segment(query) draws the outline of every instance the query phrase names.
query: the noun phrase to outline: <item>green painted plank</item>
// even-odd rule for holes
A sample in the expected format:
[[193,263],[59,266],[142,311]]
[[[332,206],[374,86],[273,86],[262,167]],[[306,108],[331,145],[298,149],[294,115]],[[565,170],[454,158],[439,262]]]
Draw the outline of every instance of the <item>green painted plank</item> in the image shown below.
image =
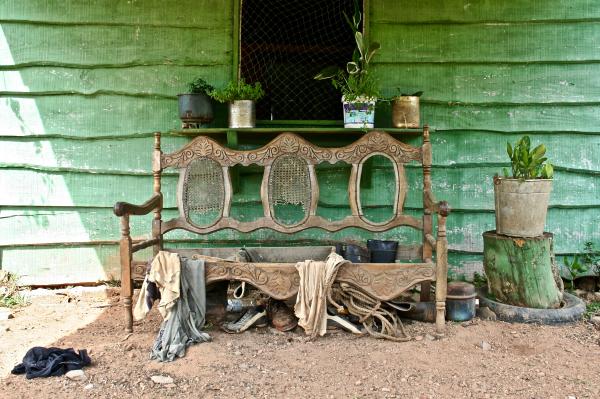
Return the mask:
[[[75,139],[53,138],[44,141],[36,137],[0,137],[0,167],[12,167],[19,166],[50,171],[57,170],[89,172],[96,173],[151,174],[151,154],[153,146],[153,137],[128,137],[121,139]],[[441,131],[432,134],[434,167],[505,163],[507,159],[505,151],[506,142],[514,143],[524,134],[530,135],[534,143],[545,143],[551,162],[559,167],[586,173],[600,172],[600,134],[588,135],[559,132],[554,133],[536,132],[503,133],[487,131]],[[190,137],[163,135],[161,143],[164,152],[173,152],[191,140]],[[325,145],[341,145],[350,141],[334,136],[311,136],[311,141]],[[250,139],[242,134],[240,143],[246,144]],[[414,145],[419,145],[420,137],[409,141]],[[170,168],[164,173],[174,173]],[[224,135],[216,138],[224,141]]]
[[134,26],[79,26],[75,28],[67,28],[60,26],[35,25],[18,23],[2,23],[2,28],[10,51],[9,55],[16,65],[24,64],[85,65],[95,66],[118,65],[145,65],[149,64],[180,65],[224,65],[228,63],[231,56],[230,30],[221,28],[207,29],[183,29],[166,27]]
[[[67,247],[63,246],[28,248],[10,248],[2,250],[2,263],[0,269],[9,271],[20,276],[20,284],[27,285],[73,284],[86,282],[93,283],[100,281],[120,280],[119,247],[114,245],[99,245],[79,247]],[[138,254],[137,260],[149,259],[152,255],[151,249],[145,249]]]
[[503,163],[507,161],[506,142],[514,143],[525,134],[529,135],[534,145],[542,143],[546,146],[548,159],[554,164],[560,167],[575,170],[594,172],[600,172],[600,134],[580,135],[562,132],[530,132],[526,131],[515,133],[508,133],[473,131],[444,131],[432,133],[433,155],[433,164],[439,166],[452,166],[466,164]]
[[[0,151],[0,167],[22,166],[29,168],[53,171],[80,171],[84,173],[113,173],[151,175],[152,171],[152,155],[154,139],[152,136],[144,137],[127,137],[123,139],[73,139],[56,138],[41,140],[37,137],[0,137],[0,147],[4,150]],[[176,151],[191,140],[186,137],[162,136],[162,147],[165,152]],[[169,170],[164,173],[176,173],[176,170]]]
[[[2,168],[0,179],[0,206],[112,207],[117,200],[140,204],[146,201],[152,194],[152,179],[151,175],[103,174],[76,173],[63,171],[53,172],[26,169]],[[493,175],[502,171],[501,165],[474,164],[469,166],[434,168],[432,172],[433,189],[436,196],[449,202],[453,208],[468,211],[493,210]],[[600,208],[600,187],[597,183],[598,174],[579,174],[557,169],[550,203],[551,207],[581,208],[590,207]],[[327,217],[345,212],[349,214],[347,189],[350,169],[333,168],[326,171],[317,171],[320,193],[318,213]],[[372,170],[370,187],[361,187],[361,201],[365,209],[369,207],[383,208],[382,213],[391,209],[392,203],[386,199],[395,192],[395,178],[392,170],[377,167]],[[240,181],[233,197],[234,214],[243,212],[244,207],[256,207],[258,215],[262,215],[260,196],[260,187],[263,172],[253,167],[251,170],[239,169]],[[405,203],[406,209],[417,209],[422,207],[422,172],[420,168],[407,168],[408,191]],[[176,197],[177,175],[164,175],[162,181],[165,208],[176,208]]]
[[49,2],[45,0],[4,0],[0,5],[0,15],[3,20],[37,21],[55,23],[106,24],[160,25],[182,26],[186,27],[203,26],[211,26],[220,27],[231,21],[231,4],[219,0],[179,0],[175,2],[167,2],[161,0],[128,1],[98,0],[93,2],[78,0],[69,0],[57,2]]
[[399,63],[442,62],[472,62],[476,63],[487,62],[528,62],[581,61],[600,60],[600,50],[597,43],[597,35],[600,23],[592,22],[579,23],[513,24],[495,24],[459,25],[446,24],[432,25],[407,25],[373,24],[371,28],[372,39],[381,42],[383,50],[375,57],[376,62]]
[[229,80],[232,69],[226,65],[204,66],[154,65],[156,66],[138,66],[122,68],[69,68],[49,66],[35,67],[26,67],[9,70],[0,71],[0,95],[7,92],[12,93],[76,93],[80,94],[119,93],[133,95],[151,95],[172,96],[187,91],[187,84],[196,77],[201,76],[214,85],[218,86]]
[[[87,137],[109,135],[130,135],[155,131],[164,131],[178,128],[180,124],[177,113],[177,101],[172,99],[109,95],[87,96],[44,96],[33,98],[22,98],[16,97],[0,98],[0,115],[5,121],[1,127],[0,135],[33,135],[56,134],[70,136]],[[422,104],[422,121],[439,130],[482,130],[517,131],[581,131],[600,132],[600,125],[596,124],[600,117],[600,106],[585,104],[533,105],[468,105],[433,103],[426,103]]]
[[390,97],[402,93],[424,92],[422,99],[428,101],[474,103],[561,103],[600,102],[600,63],[574,64],[487,65],[483,64],[415,64],[378,64],[375,69],[381,82],[385,82],[382,88],[383,96]]
[[163,131],[179,127],[181,123],[178,117],[177,100],[173,99],[122,96],[114,95],[82,96],[64,95],[66,96],[45,96],[34,98],[20,98],[16,97],[0,98],[0,117],[4,122],[1,127],[0,135],[29,135],[60,134],[83,137],[109,135],[124,135],[157,131]]
[[[111,241],[118,240],[120,234],[119,221],[112,213],[111,209],[89,209],[83,208],[76,211],[61,211],[39,208],[28,210],[3,208],[0,212],[0,246],[11,246],[41,243]],[[229,229],[203,236],[179,230],[171,232],[165,237],[175,240],[201,239],[208,243],[223,245],[233,245],[237,243],[260,243],[264,245],[283,242],[328,243],[345,240],[352,240],[363,242],[368,238],[397,239],[407,244],[420,241],[419,231],[409,228],[400,228],[381,233],[372,233],[359,229],[351,228],[339,232],[331,233],[316,228],[289,235],[263,229],[251,233],[241,234]],[[546,230],[555,233],[555,252],[560,253],[572,253],[580,251],[586,241],[600,241],[600,231],[596,228],[600,222],[600,213],[599,209],[573,209],[551,208],[548,213]],[[481,235],[484,231],[493,230],[495,226],[494,212],[453,212],[448,218],[447,230],[450,248],[456,251],[475,253],[481,253],[483,248]],[[151,215],[131,218],[131,235],[136,239],[150,238]],[[164,210],[163,218],[168,219],[178,214],[173,210]],[[422,212],[407,212],[416,216]]]
[[597,122],[600,118],[600,107],[596,105],[577,104],[569,105],[467,105],[425,104],[421,108],[421,118],[424,123],[428,123],[437,130],[493,130],[511,132],[517,132],[528,131],[532,132],[557,131],[579,131],[600,132],[600,126]]
[[443,22],[480,22],[485,21],[508,22],[556,20],[575,20],[596,19],[600,18],[600,4],[594,0],[483,0],[479,1],[459,0],[422,0],[415,2],[380,0],[370,0],[371,23],[420,23]]

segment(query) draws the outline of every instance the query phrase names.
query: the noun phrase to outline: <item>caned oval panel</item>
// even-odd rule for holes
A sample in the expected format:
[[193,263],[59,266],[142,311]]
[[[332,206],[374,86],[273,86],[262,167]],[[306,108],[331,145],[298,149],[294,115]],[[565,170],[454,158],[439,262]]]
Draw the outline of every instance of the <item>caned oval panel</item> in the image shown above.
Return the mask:
[[285,155],[278,158],[272,163],[268,181],[268,199],[271,215],[274,221],[282,225],[291,226],[302,223],[308,217],[310,209],[312,188],[308,163],[302,158],[291,155]]
[[191,162],[185,170],[182,184],[181,197],[184,216],[189,223],[198,227],[205,227],[210,226],[219,220],[223,213],[225,197],[225,185],[224,176],[222,168],[216,161],[206,158],[200,158]]
[[359,213],[361,213],[364,220],[370,223],[377,224],[385,223],[391,220],[395,217],[397,207],[398,189],[398,172],[395,163],[389,158],[382,154],[375,154],[368,157],[361,162],[357,179]]

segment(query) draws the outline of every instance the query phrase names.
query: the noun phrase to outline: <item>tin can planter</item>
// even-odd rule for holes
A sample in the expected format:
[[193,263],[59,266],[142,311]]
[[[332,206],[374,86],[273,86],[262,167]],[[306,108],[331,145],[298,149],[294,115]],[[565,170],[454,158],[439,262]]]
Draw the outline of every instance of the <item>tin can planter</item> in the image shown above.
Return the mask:
[[254,128],[256,123],[255,110],[255,102],[251,100],[237,100],[229,103],[229,128]]
[[420,128],[420,101],[418,96],[398,96],[393,99],[392,104],[392,126],[395,128]]
[[344,128],[374,128],[375,107],[376,99],[374,98],[368,98],[360,97],[353,101],[352,102],[346,101],[345,97],[342,98],[344,117]]
[[519,237],[535,237],[543,235],[546,218],[549,198],[552,187],[552,179],[535,179],[525,180],[495,177],[494,183],[496,225],[496,234]]
[[199,127],[205,127],[214,120],[212,103],[210,98],[208,95],[199,93],[190,93],[188,94],[178,94],[178,99],[179,117],[184,125],[199,125]]
[[453,321],[466,321],[470,320],[475,316],[476,306],[475,298],[477,296],[474,285],[468,283],[455,281],[448,283],[446,301],[446,319]]

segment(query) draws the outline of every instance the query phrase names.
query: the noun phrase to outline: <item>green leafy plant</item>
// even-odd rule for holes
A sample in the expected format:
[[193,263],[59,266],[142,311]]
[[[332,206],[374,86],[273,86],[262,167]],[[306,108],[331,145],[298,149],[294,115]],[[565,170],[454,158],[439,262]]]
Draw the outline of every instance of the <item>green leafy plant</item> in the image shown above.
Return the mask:
[[563,257],[563,263],[565,267],[569,273],[570,277],[570,284],[571,290],[574,290],[574,281],[578,274],[587,272],[589,270],[587,266],[579,261],[579,256],[577,253],[570,261],[567,257]]
[[581,256],[581,260],[584,265],[589,269],[593,269],[596,275],[600,275],[600,250],[596,249],[593,242],[589,241],[584,244],[584,251]]
[[[548,158],[544,157],[546,150],[545,146],[542,143],[531,150],[531,142],[529,136],[524,136],[519,139],[513,148],[510,143],[507,143],[507,152],[511,162],[512,174],[512,178],[519,179],[533,179],[538,178],[549,179],[553,179],[553,167],[551,163],[546,162]],[[503,171],[506,178],[510,177],[508,170],[504,167]]]
[[27,299],[20,293],[20,289],[21,289],[18,285],[18,276],[12,273],[0,270],[0,307],[8,307],[10,308],[26,306],[28,303]]
[[223,103],[236,101],[237,100],[249,100],[256,101],[263,97],[265,93],[260,82],[255,82],[254,85],[246,83],[243,78],[237,81],[230,81],[224,88],[212,90],[209,95],[216,100]]
[[592,301],[586,305],[586,310],[584,314],[584,319],[589,319],[593,317],[593,316],[600,315],[600,302],[594,301]]
[[203,78],[199,77],[188,83],[188,92],[194,94],[208,94],[215,89],[214,88],[214,87],[207,83]]
[[376,98],[380,95],[377,78],[370,71],[370,63],[374,55],[381,47],[378,42],[373,42],[369,43],[360,30],[360,26],[362,17],[358,3],[355,0],[355,12],[351,19],[345,12],[344,17],[352,30],[356,44],[356,47],[352,56],[352,60],[347,63],[345,69],[341,69],[336,66],[331,66],[324,69],[313,78],[317,80],[322,80],[331,79],[332,84],[335,88],[340,90],[346,101],[353,102],[359,97]]

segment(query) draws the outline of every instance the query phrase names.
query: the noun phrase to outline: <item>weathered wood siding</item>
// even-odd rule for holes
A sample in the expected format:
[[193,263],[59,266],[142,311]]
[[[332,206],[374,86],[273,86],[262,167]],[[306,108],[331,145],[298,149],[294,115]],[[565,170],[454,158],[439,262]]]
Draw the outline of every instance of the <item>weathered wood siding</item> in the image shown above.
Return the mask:
[[[151,164],[152,132],[178,128],[176,93],[184,92],[187,82],[200,75],[219,85],[232,76],[232,3],[219,0],[151,0],[132,2],[110,0],[88,1],[5,0],[0,3],[0,267],[26,276],[26,282],[72,282],[117,277],[119,224],[111,209],[116,200],[143,201],[152,194]],[[133,231],[135,237],[149,236],[149,219],[134,220]],[[173,148],[187,142],[186,138],[170,138],[165,146]],[[167,202],[173,206],[173,199],[167,194]]]
[[[194,76],[202,75],[219,85],[232,76],[233,42],[233,1],[201,0],[127,2],[111,0],[94,1],[70,0],[50,5],[45,0],[4,0],[0,7],[0,266],[30,277],[28,281],[61,282],[106,278],[117,271],[119,225],[110,208],[117,199],[140,203],[151,195],[150,153],[153,131],[178,128],[176,96]],[[597,181],[600,165],[600,3],[593,0],[403,1],[369,0],[369,29],[372,39],[381,40],[383,48],[376,60],[385,94],[393,94],[396,86],[405,91],[424,90],[422,119],[435,128],[433,181],[438,198],[448,200],[455,209],[448,221],[451,265],[468,267],[481,262],[482,232],[494,228],[492,175],[505,165],[504,144],[528,132],[536,142],[545,142],[557,169],[547,229],[555,233],[557,253],[577,253],[588,239],[600,240],[600,192]],[[313,243],[344,238],[365,239],[366,233],[354,230],[331,234],[314,229],[292,236],[265,231],[242,235],[227,230],[202,238],[178,232],[167,237],[178,245],[213,245]],[[340,196],[346,188],[337,170],[329,169],[321,172],[321,213],[334,217],[347,211]],[[234,210],[247,220],[261,214],[257,187],[261,171],[255,169],[242,176]],[[165,218],[175,215],[175,175],[164,177]],[[408,168],[408,176],[414,176],[406,206],[412,214],[420,206],[418,168]],[[148,237],[149,218],[132,218],[133,237]],[[408,229],[375,235],[413,241],[419,237]],[[189,139],[170,136],[163,139],[165,151],[173,150]],[[385,173],[375,168],[372,179],[385,179]]]
[[600,241],[600,187],[598,183],[600,170],[600,2],[592,0],[505,0],[495,1],[437,0],[409,1],[370,0],[370,30],[372,39],[382,41],[382,52],[375,60],[388,94],[395,94],[394,89],[399,88],[404,92],[425,91],[422,100],[422,119],[437,128],[433,138],[434,167],[432,171],[434,186],[439,197],[449,200],[454,210],[448,221],[448,235],[453,266],[472,266],[480,263],[483,244],[481,233],[495,228],[492,176],[506,165],[506,141],[514,142],[524,134],[529,134],[534,142],[547,144],[549,158],[555,165],[556,173],[546,229],[555,234],[555,249],[559,254],[580,252],[586,240]]

